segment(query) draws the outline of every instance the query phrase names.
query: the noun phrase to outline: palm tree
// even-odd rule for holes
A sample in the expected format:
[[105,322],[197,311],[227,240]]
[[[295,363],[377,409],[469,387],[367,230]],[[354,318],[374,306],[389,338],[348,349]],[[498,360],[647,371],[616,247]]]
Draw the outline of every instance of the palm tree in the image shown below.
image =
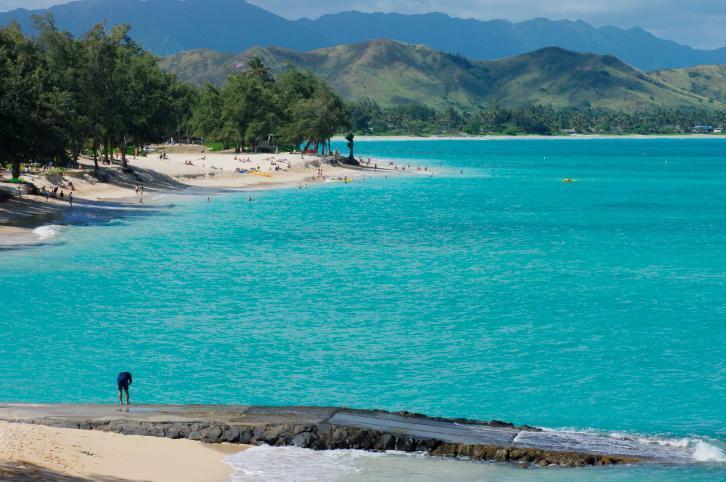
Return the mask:
[[247,75],[255,77],[262,82],[273,82],[274,79],[270,70],[264,63],[261,57],[257,56],[254,56],[248,60],[248,69]]

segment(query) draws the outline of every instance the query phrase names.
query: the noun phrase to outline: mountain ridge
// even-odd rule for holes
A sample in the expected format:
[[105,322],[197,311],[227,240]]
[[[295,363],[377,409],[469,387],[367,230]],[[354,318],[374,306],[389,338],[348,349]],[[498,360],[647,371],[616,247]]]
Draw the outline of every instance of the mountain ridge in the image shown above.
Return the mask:
[[31,15],[52,12],[59,27],[80,36],[95,24],[106,19],[109,25],[129,22],[133,27],[131,34],[141,45],[159,55],[168,55],[187,50],[204,48],[233,53],[258,45],[311,50],[381,38],[422,45],[441,51],[457,53],[476,60],[493,60],[525,53],[552,45],[577,51],[614,55],[645,71],[685,67],[701,64],[726,64],[726,47],[713,50],[700,50],[659,38],[638,27],[626,29],[610,26],[596,28],[583,21],[536,19],[515,23],[500,19],[487,21],[455,18],[442,13],[413,14],[345,12],[325,15],[316,19],[288,20],[241,0],[77,0],[70,3],[37,10],[18,9],[8,12],[0,12],[0,26],[16,19],[26,31],[32,28]]
[[276,75],[290,67],[310,71],[321,78],[347,100],[371,99],[383,106],[421,104],[438,109],[452,107],[458,110],[473,110],[491,106],[513,107],[530,104],[550,105],[555,108],[596,108],[627,111],[650,110],[661,108],[694,108],[726,107],[722,104],[709,104],[708,99],[650,76],[613,56],[569,51],[558,47],[548,47],[525,54],[493,61],[476,61],[460,56],[434,50],[425,46],[378,39],[360,43],[302,52],[278,47],[254,47],[236,55],[202,50],[181,53],[161,59],[162,67],[179,75],[181,79],[197,83],[208,81],[221,85],[229,74],[246,70],[247,60],[258,55]]

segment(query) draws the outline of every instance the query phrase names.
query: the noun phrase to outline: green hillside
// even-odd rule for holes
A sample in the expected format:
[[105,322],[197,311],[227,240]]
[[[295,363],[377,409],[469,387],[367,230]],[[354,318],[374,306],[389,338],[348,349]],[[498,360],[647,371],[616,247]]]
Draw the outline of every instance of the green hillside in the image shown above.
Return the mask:
[[662,81],[684,90],[722,103],[726,103],[726,65],[704,65],[689,68],[662,70],[651,73],[652,76]]
[[225,54],[209,51],[189,51],[161,59],[163,67],[178,74],[184,80],[200,83],[206,80],[220,85],[229,73],[245,70],[248,58],[256,55],[262,57],[271,70],[278,73],[292,67],[311,71],[323,79],[347,100],[373,99],[383,106],[391,106],[419,103],[436,108],[453,107],[462,111],[497,105],[511,107],[536,103],[561,108],[572,107],[577,108],[588,107],[627,111],[650,110],[660,108],[725,108],[721,103],[709,103],[708,98],[672,85],[642,72],[611,56],[577,53],[558,48],[546,48],[523,55],[490,62],[476,62],[421,46],[410,45],[388,40],[375,40],[362,43],[304,52],[278,48],[253,48],[239,55]]

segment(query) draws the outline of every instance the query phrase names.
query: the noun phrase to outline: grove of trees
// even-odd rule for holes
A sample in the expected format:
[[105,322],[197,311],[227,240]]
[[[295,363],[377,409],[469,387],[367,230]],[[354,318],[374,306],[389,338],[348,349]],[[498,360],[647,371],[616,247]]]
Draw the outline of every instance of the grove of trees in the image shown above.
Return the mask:
[[94,158],[95,167],[118,151],[124,169],[128,150],[151,143],[196,136],[239,150],[245,147],[253,149],[271,134],[288,146],[304,145],[328,148],[330,138],[348,126],[346,106],[324,83],[308,73],[288,71],[275,80],[260,58],[251,59],[248,71],[231,76],[221,90],[209,85],[200,88],[180,82],[175,76],[160,69],[157,58],[145,51],[130,38],[128,24],[108,29],[98,24],[79,39],[56,28],[52,16],[35,17],[36,35],[28,37],[16,23],[0,29],[0,165],[12,165],[13,178],[19,178],[21,164],[31,162],[52,162],[58,166],[75,164],[83,152]]
[[233,148],[239,152],[245,145],[253,150],[270,135],[275,135],[282,145],[297,147],[303,145],[307,148],[314,146],[324,152],[329,149],[330,138],[348,126],[349,122],[345,104],[329,87],[310,73],[288,70],[275,80],[259,58],[251,58],[248,71],[230,76],[222,88],[207,84],[202,88],[191,118],[191,125],[194,132],[205,139],[222,142],[225,149]]
[[726,126],[726,111],[704,110],[675,110],[667,109],[633,113],[588,109],[572,109],[556,110],[549,106],[529,105],[513,108],[494,107],[473,112],[460,112],[454,109],[436,110],[420,104],[412,104],[393,107],[382,107],[369,99],[349,105],[351,126],[354,132],[373,134],[409,134],[424,135],[448,133],[453,134],[463,133],[471,135],[488,134],[505,134],[509,135],[526,134],[555,135],[570,130],[584,134],[669,134],[683,132],[688,133],[696,125]]
[[178,81],[175,76],[159,69],[155,56],[145,52],[129,38],[129,26],[119,26],[107,31],[102,24],[95,27],[79,40],[57,29],[51,16],[35,18],[37,35],[33,37],[25,36],[16,23],[0,29],[0,162],[12,164],[14,178],[19,176],[20,163],[35,161],[54,161],[58,166],[75,162],[84,150],[94,157],[97,169],[99,157],[108,158],[113,148],[118,148],[125,166],[127,145],[140,145],[165,138],[177,129],[177,118],[188,116],[194,97],[194,89]]

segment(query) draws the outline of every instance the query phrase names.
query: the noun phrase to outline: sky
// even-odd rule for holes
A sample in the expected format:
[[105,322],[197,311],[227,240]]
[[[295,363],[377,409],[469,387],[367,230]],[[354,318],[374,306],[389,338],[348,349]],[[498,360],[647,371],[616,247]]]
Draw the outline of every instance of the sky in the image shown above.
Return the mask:
[[[344,0],[247,0],[252,3],[289,19],[304,17],[315,18],[327,13],[333,13],[345,10],[356,10],[370,12],[424,13],[438,11],[457,17],[487,20],[500,18],[512,21],[520,21],[538,17],[554,19],[583,20],[595,26],[612,25],[624,28],[639,26],[660,37],[695,47],[708,49],[726,46],[726,0]],[[0,11],[18,8],[43,8],[54,4],[67,3],[68,0],[0,0]]]

